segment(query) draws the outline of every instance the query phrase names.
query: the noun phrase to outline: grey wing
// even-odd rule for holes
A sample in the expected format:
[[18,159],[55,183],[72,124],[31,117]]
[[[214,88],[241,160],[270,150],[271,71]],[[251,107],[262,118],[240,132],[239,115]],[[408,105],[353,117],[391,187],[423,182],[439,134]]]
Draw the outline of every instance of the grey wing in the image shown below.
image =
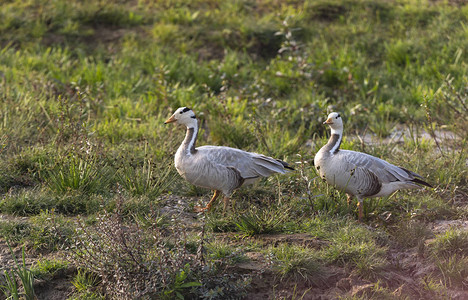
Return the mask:
[[216,164],[234,168],[239,171],[239,172],[244,179],[270,176],[275,173],[285,173],[286,171],[284,165],[278,160],[259,154],[228,147],[208,146],[203,146],[196,149],[205,157]]
[[342,157],[350,166],[354,166],[371,172],[378,178],[381,183],[386,183],[398,181],[410,181],[417,177],[422,177],[415,173],[399,167],[389,163],[381,159],[364,153],[346,150],[340,150],[339,153],[344,156]]

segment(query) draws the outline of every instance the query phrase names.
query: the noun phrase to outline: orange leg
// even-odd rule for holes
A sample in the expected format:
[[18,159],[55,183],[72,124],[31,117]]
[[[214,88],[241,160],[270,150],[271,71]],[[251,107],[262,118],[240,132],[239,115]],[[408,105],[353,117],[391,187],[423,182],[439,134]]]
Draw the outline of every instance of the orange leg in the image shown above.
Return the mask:
[[226,196],[223,199],[224,204],[223,215],[225,215],[228,207],[229,206],[229,202],[230,198]]
[[221,192],[217,190],[215,190],[213,195],[211,199],[207,205],[206,207],[198,207],[200,206],[195,207],[195,211],[198,212],[209,211],[214,202],[220,194]]
[[363,214],[363,201],[359,199],[359,200],[357,204],[359,212],[358,215],[358,221],[361,222],[362,222]]

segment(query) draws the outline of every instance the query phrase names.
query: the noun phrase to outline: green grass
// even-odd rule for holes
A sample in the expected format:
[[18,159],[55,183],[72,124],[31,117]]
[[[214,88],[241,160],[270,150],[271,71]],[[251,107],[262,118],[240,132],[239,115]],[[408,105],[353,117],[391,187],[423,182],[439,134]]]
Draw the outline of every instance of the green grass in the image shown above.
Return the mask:
[[69,265],[70,264],[66,261],[58,259],[44,259],[36,262],[34,266],[31,269],[31,270],[36,278],[52,279],[55,276],[61,272],[65,270],[66,270]]
[[[10,245],[9,246],[12,257],[13,255],[14,265],[9,271],[8,269],[4,270],[2,275],[5,278],[6,284],[0,285],[0,289],[8,299],[19,299],[20,296],[24,297],[24,299],[31,300],[37,298],[34,289],[34,273],[27,267],[26,262],[26,257],[24,247],[21,249],[22,257],[21,263],[19,262],[12,249]],[[18,290],[18,282],[21,284]]]
[[414,247],[416,246],[423,247],[425,240],[431,237],[433,232],[428,228],[427,224],[415,221],[410,222],[403,222],[397,225],[393,233],[399,244],[405,247]]
[[94,299],[98,300],[105,298],[99,292],[95,291],[99,283],[99,279],[97,275],[89,273],[82,269],[78,269],[77,273],[71,282],[75,289],[75,291],[69,299]]
[[304,248],[296,245],[282,244],[276,247],[272,247],[267,250],[267,254],[273,263],[273,268],[282,278],[293,277],[297,279],[318,283],[322,279],[323,273],[323,267],[318,254],[311,249]]
[[468,256],[468,232],[462,230],[449,229],[445,233],[436,235],[435,240],[430,244],[433,251],[436,256],[449,256],[457,254],[463,256]]
[[379,244],[379,237],[378,233],[373,232],[368,229],[351,225],[349,225],[339,229],[332,234],[329,239],[331,243],[328,247],[323,250],[322,254],[325,260],[342,265],[347,265],[355,267],[356,272],[362,276],[371,278],[383,268],[386,264],[386,259],[385,257],[386,249]]
[[239,216],[235,223],[239,231],[243,233],[246,236],[252,236],[258,234],[263,234],[276,233],[280,232],[284,230],[284,223],[290,218],[289,211],[290,210],[283,208],[268,210],[264,208],[262,209],[252,209]]
[[[466,257],[466,237],[455,229],[435,236],[430,230],[432,221],[467,219],[467,180],[468,66],[468,5],[448,1],[372,1],[368,0],[322,1],[213,1],[209,0],[175,1],[7,1],[0,8],[0,236],[33,252],[68,252],[78,216],[96,238],[103,215],[119,212],[123,228],[136,228],[145,244],[154,230],[170,245],[178,245],[195,256],[200,253],[198,235],[202,226],[211,240],[205,245],[207,265],[214,261],[229,270],[246,259],[248,252],[270,253],[282,283],[292,274],[310,276],[318,265],[324,271],[331,265],[369,281],[386,280],[381,271],[387,267],[389,251],[397,248],[429,255],[423,261],[437,264],[437,272],[426,278],[424,292],[449,298],[447,288],[465,286],[465,271],[453,262]],[[191,215],[195,202],[208,200],[209,191],[188,184],[175,171],[172,158],[183,137],[184,129],[162,124],[180,105],[192,108],[201,122],[198,145],[210,144],[236,147],[289,161],[297,170],[283,176],[274,176],[237,191],[232,198],[233,209],[221,216],[221,204],[204,217]],[[329,131],[322,123],[330,111],[341,111],[346,125],[342,148],[365,152],[421,174],[435,189],[401,191],[387,198],[364,200],[365,225],[357,224],[356,201],[347,206],[346,195],[321,181],[312,165],[314,154],[326,143]],[[234,274],[208,280],[196,261],[189,261],[192,278],[184,278],[184,282],[202,282],[204,286],[167,290],[195,297],[228,297],[247,286]],[[305,233],[322,242],[316,250],[289,240],[273,246],[262,240],[266,236],[286,236]],[[92,288],[72,295],[76,299],[111,297],[97,293]],[[386,296],[388,291],[380,283],[362,297]],[[175,208],[171,196],[193,197]],[[183,230],[192,239],[182,246],[178,244]],[[176,236],[171,230],[176,223],[184,224]],[[362,143],[356,136],[366,136],[375,143]],[[448,132],[456,138],[440,139],[440,132]],[[194,216],[196,220],[191,226],[183,223]],[[227,284],[233,277],[238,287]],[[182,274],[179,268],[169,274]]]
[[44,211],[39,214],[30,218],[29,220],[25,221],[12,220],[8,221],[2,221],[0,224],[0,230],[3,238],[14,243],[24,244],[35,250],[48,251],[56,251],[64,249],[70,245],[73,231],[73,227],[67,219],[61,215],[57,214],[53,211]]
[[232,264],[248,261],[248,258],[243,255],[241,248],[236,248],[226,243],[221,241],[216,240],[208,244],[207,248],[208,254],[211,259],[216,260],[227,261],[227,263]]

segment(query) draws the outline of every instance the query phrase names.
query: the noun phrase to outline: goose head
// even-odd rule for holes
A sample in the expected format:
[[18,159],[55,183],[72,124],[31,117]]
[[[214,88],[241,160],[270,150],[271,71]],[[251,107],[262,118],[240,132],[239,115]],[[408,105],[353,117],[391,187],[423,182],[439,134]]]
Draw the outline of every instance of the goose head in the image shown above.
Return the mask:
[[342,133],[343,129],[343,122],[341,117],[339,113],[335,112],[333,112],[328,115],[327,120],[322,124],[326,124],[330,126],[332,133]]
[[197,126],[197,122],[195,114],[190,108],[186,107],[180,107],[175,111],[173,115],[164,122],[165,124],[172,123],[180,124],[184,125],[189,128],[193,128]]

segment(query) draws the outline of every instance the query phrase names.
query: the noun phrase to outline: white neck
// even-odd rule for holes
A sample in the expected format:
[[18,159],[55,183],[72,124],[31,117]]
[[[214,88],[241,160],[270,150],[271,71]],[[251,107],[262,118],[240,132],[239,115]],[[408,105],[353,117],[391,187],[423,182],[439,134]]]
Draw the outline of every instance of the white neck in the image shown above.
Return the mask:
[[194,120],[188,124],[187,123],[187,128],[186,135],[184,140],[179,148],[180,151],[183,151],[184,154],[188,156],[194,155],[196,151],[195,146],[196,141],[198,133],[198,123],[196,119],[192,119]]
[[338,128],[334,129],[336,128],[331,128],[331,133],[332,135],[335,134],[342,136],[343,130],[342,128]]
[[338,129],[331,128],[331,135],[329,140],[326,146],[327,151],[332,155],[336,153],[338,151],[341,144],[342,138],[342,132],[343,132],[342,128],[338,128]]

